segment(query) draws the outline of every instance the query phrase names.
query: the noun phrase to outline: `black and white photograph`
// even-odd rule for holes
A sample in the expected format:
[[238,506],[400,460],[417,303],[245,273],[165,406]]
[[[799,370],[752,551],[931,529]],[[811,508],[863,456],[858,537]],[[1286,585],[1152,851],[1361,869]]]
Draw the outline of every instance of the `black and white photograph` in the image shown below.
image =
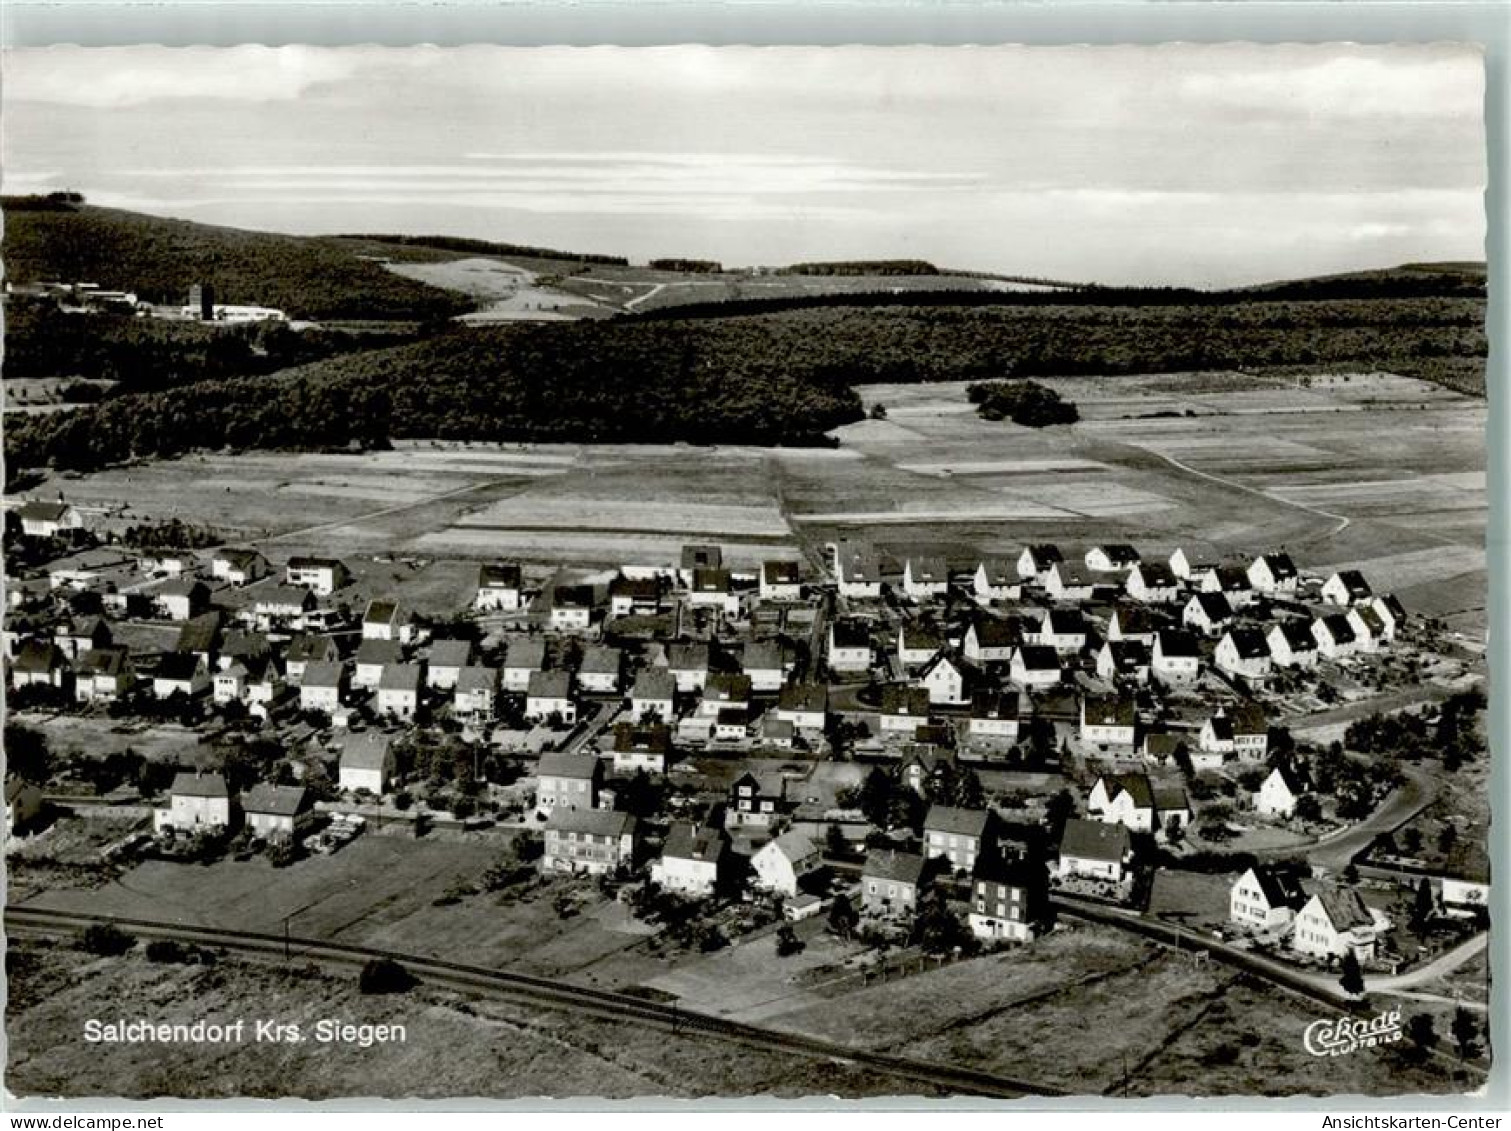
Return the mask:
[[1228,43],[1102,46],[16,47],[3,55],[5,1092],[20,1100],[921,1099],[1476,1097],[1492,1081],[1490,788],[1486,58],[1475,44]]

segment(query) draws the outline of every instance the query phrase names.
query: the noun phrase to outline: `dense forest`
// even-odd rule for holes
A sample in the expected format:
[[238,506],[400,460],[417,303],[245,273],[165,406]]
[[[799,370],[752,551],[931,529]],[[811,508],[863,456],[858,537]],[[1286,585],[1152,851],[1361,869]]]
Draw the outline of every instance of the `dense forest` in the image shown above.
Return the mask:
[[276,307],[299,319],[423,319],[449,317],[472,309],[466,297],[399,276],[376,262],[356,256],[351,247],[337,240],[246,231],[83,205],[54,209],[15,208],[15,198],[6,198],[4,239],[0,249],[11,282],[88,281],[107,289],[133,291],[146,302],[183,303],[191,283],[213,284],[218,302]]
[[776,269],[772,273],[786,275],[837,276],[932,276],[942,274],[939,268],[929,262],[918,260],[880,260],[876,261],[832,261],[799,263]]
[[628,266],[628,259],[618,256],[570,252],[532,246],[470,238],[433,235],[414,236],[391,234],[355,234],[331,237],[337,239],[409,247],[423,248],[485,256],[512,256],[611,266]]
[[4,440],[9,472],[46,466],[84,470],[135,457],[175,455],[198,448],[322,449],[352,445],[377,446],[401,437],[504,440],[809,444],[825,442],[822,433],[861,416],[859,397],[837,374],[811,366],[790,367],[757,351],[732,350],[735,339],[685,334],[665,324],[612,322],[544,324],[460,329],[413,345],[349,355],[264,378],[203,382],[167,392],[126,396],[70,412],[11,417]]
[[118,382],[115,394],[158,390],[198,381],[262,375],[347,353],[384,347],[415,339],[418,333],[294,329],[284,323],[211,324],[104,315],[65,314],[47,301],[10,301],[6,307],[5,379],[76,378]]

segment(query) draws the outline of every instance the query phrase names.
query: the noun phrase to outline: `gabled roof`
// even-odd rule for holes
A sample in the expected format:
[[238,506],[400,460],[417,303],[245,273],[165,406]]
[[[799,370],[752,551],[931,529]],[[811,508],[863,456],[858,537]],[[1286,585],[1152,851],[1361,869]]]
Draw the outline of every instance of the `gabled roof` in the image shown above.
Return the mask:
[[720,702],[748,702],[751,692],[751,681],[749,676],[742,674],[735,674],[720,672],[715,672],[708,675],[703,692],[703,699]]
[[662,592],[661,579],[654,577],[635,578],[617,575],[610,581],[608,590],[610,598],[623,596],[640,601],[654,601],[660,599]]
[[877,583],[882,579],[879,559],[872,549],[846,545],[839,547],[837,552],[843,580],[855,583]]
[[1231,641],[1234,650],[1240,659],[1251,659],[1270,657],[1270,649],[1264,633],[1257,628],[1241,627],[1229,630],[1225,637]]
[[937,627],[930,623],[921,621],[909,621],[900,628],[900,646],[908,651],[934,651],[943,646],[943,638]]
[[1263,709],[1257,702],[1243,701],[1231,708],[1228,713],[1235,734],[1240,735],[1268,734],[1268,721]]
[[672,751],[672,736],[670,727],[663,724],[639,725],[620,723],[614,727],[614,750],[619,753],[632,752],[651,753],[669,755]]
[[244,812],[292,817],[298,815],[306,806],[309,793],[304,787],[259,783],[243,797],[242,806]]
[[837,648],[870,648],[871,636],[869,627],[865,622],[840,619],[831,622],[830,631],[833,646]]
[[1351,569],[1338,571],[1333,575],[1343,586],[1351,599],[1359,599],[1371,596],[1372,590],[1361,572],[1357,570]]
[[188,681],[193,679],[195,675],[204,669],[204,664],[200,657],[192,653],[172,652],[162,656],[155,671],[155,678],[174,681]]
[[669,671],[658,669],[645,669],[636,676],[631,693],[632,698],[651,700],[671,700],[675,695],[675,679]]
[[363,639],[358,646],[354,659],[358,665],[390,665],[398,663],[402,658],[402,646],[395,640]]
[[191,577],[180,577],[171,579],[160,586],[155,590],[157,597],[175,597],[202,598],[207,597],[209,593],[208,588],[203,582]]
[[584,834],[618,839],[635,833],[638,823],[636,818],[628,812],[593,809],[577,809],[559,805],[553,807],[545,826],[549,831]]
[[301,634],[291,641],[286,654],[286,660],[295,662],[319,661],[337,653],[337,647],[333,638],[323,635]]
[[1375,607],[1377,611],[1383,607],[1395,620],[1400,621],[1405,619],[1406,613],[1399,599],[1393,594],[1384,594],[1375,598]]
[[1143,640],[1123,639],[1121,640],[1107,640],[1103,647],[1109,651],[1113,665],[1119,670],[1134,669],[1148,666],[1150,661],[1150,647]]
[[224,561],[238,569],[244,570],[254,565],[260,560],[266,560],[258,550],[246,548],[228,548],[224,547],[215,551],[212,557],[212,561]]
[[87,615],[75,619],[70,623],[61,624],[54,633],[55,638],[60,637],[73,639],[100,640],[107,642],[113,637],[109,623],[98,615]]
[[980,838],[985,835],[991,815],[985,809],[969,809],[935,804],[930,806],[923,824],[925,832],[936,832]]
[[521,639],[510,642],[507,647],[505,662],[505,668],[538,670],[544,666],[547,651],[545,641],[538,639]]
[[862,878],[916,885],[922,877],[926,864],[925,858],[917,854],[893,850],[877,849],[869,852],[862,868]]
[[1209,622],[1218,622],[1233,619],[1234,611],[1226,595],[1220,592],[1208,592],[1204,591],[1193,594],[1189,603],[1196,605]]
[[1249,871],[1270,908],[1286,907],[1297,910],[1307,902],[1307,896],[1293,870],[1281,866],[1262,864],[1251,866]]
[[117,676],[123,674],[129,662],[129,650],[123,646],[107,646],[89,650],[79,658],[76,671],[81,675]]
[[1051,571],[1063,588],[1092,588],[1102,581],[1101,576],[1095,573],[1081,563],[1060,561],[1053,564]]
[[1085,635],[1088,625],[1078,609],[1052,608],[1046,611],[1040,623],[1039,630],[1041,634],[1050,634],[1058,636]]
[[828,711],[828,689],[825,684],[793,684],[783,688],[779,696],[779,709],[793,711],[811,712]]
[[731,590],[732,576],[730,570],[719,568],[699,568],[693,570],[691,588],[693,592],[700,593],[726,594]]
[[769,585],[783,584],[787,585],[798,584],[800,580],[800,572],[799,563],[795,561],[777,560],[768,560],[763,563],[762,570],[762,578]]
[[1160,654],[1167,657],[1199,658],[1200,652],[1196,638],[1189,632],[1173,629],[1165,629],[1158,632],[1156,640],[1156,647]]
[[1112,612],[1110,620],[1116,624],[1121,635],[1143,635],[1155,632],[1166,623],[1165,618],[1158,616],[1148,608],[1138,605],[1123,604],[1116,607]]
[[530,676],[526,695],[536,698],[564,699],[570,696],[571,678],[569,671],[533,671]]
[[1336,887],[1323,887],[1314,892],[1314,898],[1318,901],[1323,912],[1336,931],[1345,932],[1355,928],[1368,928],[1373,926],[1374,920],[1367,906],[1358,892],[1352,888]]
[[1372,608],[1367,606],[1358,606],[1351,611],[1350,618],[1356,617],[1359,623],[1373,636],[1378,636],[1383,634],[1385,630],[1384,622],[1377,612]]
[[390,763],[392,741],[391,737],[379,731],[365,731],[347,734],[343,737],[340,766],[346,769],[369,770],[386,770]]
[[60,520],[72,509],[71,505],[64,502],[50,502],[39,500],[29,500],[21,506],[19,512],[22,519],[46,522],[56,522]]
[[1105,775],[1100,779],[1109,802],[1113,801],[1121,794],[1126,793],[1131,797],[1136,809],[1152,809],[1156,807],[1154,786],[1148,776],[1143,774],[1128,774],[1124,775]]
[[175,650],[181,652],[207,653],[215,650],[220,635],[221,623],[221,616],[219,612],[213,611],[193,618],[185,622],[180,629],[177,640]]
[[[270,655],[273,648],[265,633],[232,629],[225,633],[221,649],[222,655],[234,658],[247,658]],[[182,648],[183,640],[180,636],[180,650],[187,650]]]
[[1058,655],[1054,648],[1046,645],[1024,645],[1014,654],[1014,663],[1029,671],[1037,671],[1060,670],[1060,663]]
[[1014,691],[1007,691],[989,689],[977,691],[971,698],[970,717],[974,719],[993,720],[1017,719],[1019,715],[1019,695]]
[[1331,614],[1321,618],[1318,622],[1336,644],[1344,644],[1353,642],[1358,638],[1346,615],[1342,614]]
[[497,668],[478,665],[466,665],[459,670],[455,689],[458,693],[476,694],[486,691],[498,691],[500,676]]
[[983,572],[988,585],[1016,587],[1022,582],[1014,559],[1001,557],[982,558],[978,564],[978,572]]
[[329,570],[342,570],[346,568],[344,562],[337,559],[309,556],[294,556],[287,561],[287,568],[293,570],[306,570],[310,569]]
[[1036,570],[1043,571],[1056,563],[1064,561],[1063,555],[1059,548],[1052,544],[1031,544],[1026,547],[1024,552],[1028,555]]
[[310,590],[300,586],[279,585],[258,590],[253,607],[270,608],[292,607],[303,611],[314,607],[316,603],[314,595]]
[[935,555],[909,557],[906,564],[914,581],[923,582],[944,583],[948,581],[948,569],[944,558]]
[[1277,580],[1281,580],[1298,576],[1298,572],[1290,556],[1283,552],[1261,554],[1258,560],[1265,563],[1272,577]]
[[373,599],[369,603],[364,614],[363,623],[368,624],[394,625],[401,621],[401,613],[397,601],[390,599]]
[[680,821],[673,824],[664,843],[662,858],[698,861],[717,861],[728,850],[728,839],[722,830],[711,826],[697,826],[690,822]]
[[229,797],[229,792],[226,780],[221,774],[180,771],[175,776],[170,791],[173,795],[218,798]]
[[483,564],[479,570],[478,587],[482,589],[493,588],[517,590],[521,587],[522,576],[520,566],[512,563]]
[[710,663],[710,647],[703,643],[673,643],[667,649],[668,668],[674,671],[707,671]]
[[1128,696],[1110,695],[1108,696],[1087,696],[1083,698],[1082,705],[1083,717],[1087,725],[1130,727],[1136,724],[1136,707],[1133,699]]
[[974,632],[978,646],[985,648],[1015,647],[1022,642],[1022,621],[1017,618],[1007,618],[983,617],[974,624],[970,631]]
[[1294,619],[1280,622],[1271,631],[1280,631],[1290,651],[1295,652],[1311,652],[1316,650],[1317,644],[1310,622]]
[[378,689],[382,691],[418,692],[422,680],[423,670],[420,664],[408,664],[396,663],[384,665],[379,678]]
[[1183,734],[1164,732],[1155,732],[1144,735],[1144,749],[1146,754],[1154,758],[1173,757],[1180,748],[1188,745],[1187,736]]
[[22,643],[12,664],[13,670],[30,673],[49,673],[63,669],[67,666],[65,655],[58,646],[49,641],[30,639]]
[[742,656],[742,667],[746,672],[757,671],[781,671],[785,668],[783,648],[779,641],[756,641],[745,645]]
[[778,851],[795,865],[806,862],[818,863],[819,850],[812,840],[806,834],[796,831],[790,831],[768,843],[761,851]]
[[338,687],[344,675],[343,665],[337,661],[311,661],[306,664],[300,683],[301,687]]
[[1061,838],[1059,850],[1061,857],[1073,856],[1082,859],[1114,862],[1121,862],[1131,850],[1131,840],[1129,831],[1124,825],[1070,818],[1065,823]]
[[592,609],[595,602],[594,591],[592,585],[558,585],[553,589],[552,607],[564,609]]
[[1134,567],[1134,571],[1146,586],[1157,588],[1174,588],[1177,584],[1177,579],[1168,565],[1158,561],[1140,561]]
[[909,715],[926,719],[930,709],[930,696],[926,688],[897,684],[889,684],[882,688],[880,710],[883,715]]
[[591,645],[584,650],[578,671],[585,674],[607,674],[618,675],[621,670],[623,661],[621,649],[603,645]]
[[473,646],[470,641],[457,639],[444,639],[433,642],[428,659],[429,667],[433,670],[439,668],[462,668],[471,661]]
[[1141,561],[1141,557],[1137,550],[1131,545],[1123,543],[1105,543],[1092,549],[1100,549],[1104,555],[1112,564],[1120,566],[1130,566]]
[[1219,565],[1215,571],[1215,576],[1222,592],[1243,592],[1252,590],[1252,585],[1244,568],[1232,565]]
[[1307,792],[1307,785],[1303,778],[1287,764],[1282,762],[1277,764],[1272,770],[1266,781],[1277,778],[1289,794],[1294,797],[1298,797]]
[[602,765],[596,757],[590,754],[578,754],[558,752],[542,754],[537,767],[537,776],[578,780],[592,780],[601,775]]

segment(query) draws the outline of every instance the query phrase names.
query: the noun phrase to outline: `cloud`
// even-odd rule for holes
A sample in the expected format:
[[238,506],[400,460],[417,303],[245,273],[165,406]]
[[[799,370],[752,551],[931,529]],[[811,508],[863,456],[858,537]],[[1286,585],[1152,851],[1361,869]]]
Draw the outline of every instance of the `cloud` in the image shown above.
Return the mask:
[[297,46],[245,46],[233,48],[188,48],[169,51],[157,47],[16,49],[4,53],[6,101],[44,103],[106,109],[134,106],[165,100],[231,100],[256,103],[285,102],[301,98],[318,85],[351,78],[362,62],[359,55]]

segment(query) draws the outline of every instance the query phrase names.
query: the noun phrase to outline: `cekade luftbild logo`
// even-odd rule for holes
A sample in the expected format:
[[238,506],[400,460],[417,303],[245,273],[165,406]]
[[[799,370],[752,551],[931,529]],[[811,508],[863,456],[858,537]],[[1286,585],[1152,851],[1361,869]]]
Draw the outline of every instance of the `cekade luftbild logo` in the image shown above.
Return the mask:
[[1339,1056],[1354,1052],[1361,1048],[1374,1047],[1400,1041],[1403,1036],[1400,1009],[1393,1009],[1381,1013],[1370,1019],[1320,1019],[1309,1025],[1304,1034],[1304,1044],[1308,1052],[1317,1057]]

